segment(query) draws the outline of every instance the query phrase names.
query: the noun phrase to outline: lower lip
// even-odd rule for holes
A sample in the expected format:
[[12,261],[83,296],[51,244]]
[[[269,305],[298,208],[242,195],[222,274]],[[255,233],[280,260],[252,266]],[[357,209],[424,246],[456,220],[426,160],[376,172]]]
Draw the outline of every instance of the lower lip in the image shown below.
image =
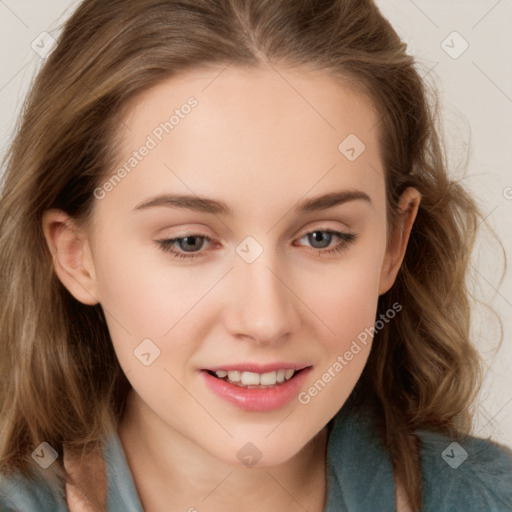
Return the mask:
[[258,412],[266,412],[276,410],[285,406],[297,396],[304,381],[311,368],[311,366],[302,370],[289,380],[274,387],[264,388],[248,388],[235,385],[214,377],[204,370],[201,373],[209,389],[222,398],[244,410]]

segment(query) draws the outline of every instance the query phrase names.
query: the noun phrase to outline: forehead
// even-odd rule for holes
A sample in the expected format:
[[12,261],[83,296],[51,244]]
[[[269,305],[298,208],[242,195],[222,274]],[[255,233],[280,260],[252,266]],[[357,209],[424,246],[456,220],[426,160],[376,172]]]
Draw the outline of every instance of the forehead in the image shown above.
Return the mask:
[[[370,195],[382,192],[384,183],[376,128],[378,116],[370,99],[355,88],[320,71],[263,66],[249,69],[227,66],[198,69],[174,76],[146,91],[130,104],[123,114],[118,133],[121,141],[118,168],[132,160],[127,178],[114,190],[113,196],[122,192],[134,202],[152,193],[170,191],[220,197],[230,204],[254,200],[259,193],[269,199],[299,199],[312,189],[317,193],[346,188],[364,189]],[[146,146],[143,157],[133,155]]]

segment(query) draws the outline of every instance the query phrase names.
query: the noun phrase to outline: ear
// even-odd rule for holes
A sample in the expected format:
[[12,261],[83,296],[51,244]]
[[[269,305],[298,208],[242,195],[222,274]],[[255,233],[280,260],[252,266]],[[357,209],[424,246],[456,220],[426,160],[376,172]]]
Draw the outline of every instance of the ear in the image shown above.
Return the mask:
[[61,282],[76,299],[87,305],[96,305],[99,301],[97,295],[95,274],[92,256],[87,238],[82,230],[78,228],[74,220],[62,210],[51,209],[44,212],[42,220],[44,235],[54,262],[54,270]]
[[402,194],[399,201],[399,218],[396,223],[391,234],[382,267],[379,285],[379,296],[385,293],[393,286],[404,257],[412,227],[416,217],[421,199],[421,195],[415,188],[409,187]]

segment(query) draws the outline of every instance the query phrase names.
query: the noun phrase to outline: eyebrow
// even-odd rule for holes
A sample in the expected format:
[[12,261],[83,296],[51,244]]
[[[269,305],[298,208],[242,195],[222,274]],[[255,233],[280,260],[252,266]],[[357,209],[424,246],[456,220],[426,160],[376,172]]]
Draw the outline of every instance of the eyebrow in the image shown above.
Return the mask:
[[[182,208],[210,214],[220,214],[229,216],[233,216],[233,211],[225,202],[195,195],[160,194],[141,203],[134,208],[136,210],[144,210],[155,207],[161,207]],[[371,199],[366,193],[358,190],[346,190],[326,194],[301,200],[294,206],[294,212],[298,214],[327,209],[351,201],[362,200],[371,204]]]

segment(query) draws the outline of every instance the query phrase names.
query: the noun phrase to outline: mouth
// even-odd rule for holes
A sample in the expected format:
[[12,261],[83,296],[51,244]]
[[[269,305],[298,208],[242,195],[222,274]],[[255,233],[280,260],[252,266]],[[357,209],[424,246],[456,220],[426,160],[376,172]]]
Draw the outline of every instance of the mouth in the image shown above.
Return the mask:
[[305,368],[299,370],[288,368],[280,368],[280,369],[264,373],[260,373],[248,371],[232,370],[206,370],[208,374],[227,383],[244,388],[255,389],[264,389],[279,386],[292,379]]
[[242,365],[204,369],[200,371],[207,388],[216,396],[245,411],[260,412],[268,412],[279,409],[291,403],[298,395],[308,373],[312,370],[312,366],[296,366],[288,363],[281,363],[268,366],[250,365]]

